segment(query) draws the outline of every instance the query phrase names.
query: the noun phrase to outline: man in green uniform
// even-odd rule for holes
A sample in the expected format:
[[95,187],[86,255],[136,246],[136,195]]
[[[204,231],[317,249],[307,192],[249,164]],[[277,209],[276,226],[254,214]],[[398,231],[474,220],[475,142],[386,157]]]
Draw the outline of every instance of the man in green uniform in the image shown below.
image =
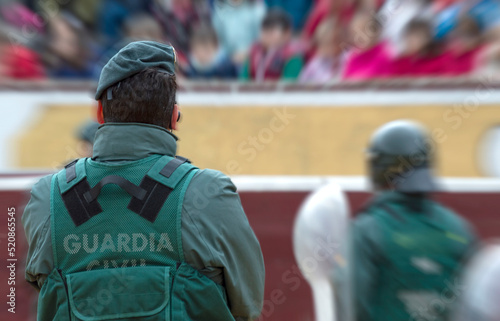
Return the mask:
[[22,218],[29,246],[26,268],[26,279],[39,290],[38,320],[253,320],[259,316],[263,302],[264,268],[260,247],[243,210],[235,187],[228,177],[215,170],[199,170],[186,159],[176,156],[176,137],[171,131],[176,130],[180,115],[175,98],[177,88],[174,71],[175,51],[171,46],[150,42],[135,42],[126,46],[111,59],[102,71],[96,95],[99,105],[100,127],[96,134],[92,157],[70,163],[59,173],[42,178],[32,189],[31,197]]
[[436,190],[432,173],[433,153],[433,145],[425,130],[418,124],[407,121],[394,121],[380,128],[373,136],[368,152],[368,158],[371,180],[377,193],[355,220],[353,227],[353,264],[354,272],[356,321],[402,321],[419,320],[437,321],[448,320],[450,309],[462,291],[459,272],[471,252],[476,240],[471,228],[466,221],[451,211],[430,199],[429,193]]

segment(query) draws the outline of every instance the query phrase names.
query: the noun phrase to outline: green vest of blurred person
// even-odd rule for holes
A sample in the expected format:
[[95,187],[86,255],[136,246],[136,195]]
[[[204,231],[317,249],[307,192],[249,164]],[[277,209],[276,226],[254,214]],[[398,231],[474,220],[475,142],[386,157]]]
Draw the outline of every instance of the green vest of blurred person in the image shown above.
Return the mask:
[[355,294],[359,321],[388,321],[429,320],[440,321],[449,320],[448,316],[462,290],[460,276],[461,269],[467,258],[471,253],[475,238],[467,223],[451,211],[431,200],[421,196],[388,191],[378,195],[360,215],[354,225]]

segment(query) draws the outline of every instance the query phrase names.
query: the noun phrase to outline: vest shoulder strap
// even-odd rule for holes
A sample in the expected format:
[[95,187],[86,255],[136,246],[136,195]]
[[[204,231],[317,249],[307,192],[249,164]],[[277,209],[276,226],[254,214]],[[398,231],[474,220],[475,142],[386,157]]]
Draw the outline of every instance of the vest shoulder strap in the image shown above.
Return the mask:
[[90,192],[91,188],[87,180],[87,175],[85,167],[86,158],[76,160],[66,165],[64,169],[57,173],[57,181],[63,202],[71,217],[75,225],[78,226],[84,223],[94,216],[103,211],[97,200],[89,201],[85,199],[85,194]]
[[155,221],[163,205],[167,200],[169,195],[173,191],[186,175],[192,171],[198,169],[187,159],[179,156],[175,157],[163,156],[151,168],[141,182],[140,187],[146,190],[146,197],[140,199],[133,196],[127,208],[151,222]]
[[176,156],[175,158],[167,156],[164,156],[158,160],[155,165],[153,165],[146,175],[157,182],[172,189],[174,189],[177,185],[184,177],[187,174],[192,170],[197,169],[188,159],[180,156]]
[[124,178],[112,175],[104,177],[96,186],[92,187],[89,185],[85,168],[86,159],[75,160],[67,165],[57,175],[57,181],[64,204],[75,225],[78,226],[86,222],[92,217],[102,212],[102,208],[98,201],[98,197],[103,186],[109,184],[114,184],[118,185],[132,196],[127,208],[151,222],[154,222],[167,198],[180,182],[188,173],[198,168],[190,164],[189,160],[179,156],[177,157],[163,156],[155,163],[142,180],[140,185],[137,186]]
[[86,157],[81,159],[77,159],[73,161],[66,165],[64,169],[57,173],[58,178],[58,183],[60,190],[61,194],[63,194],[87,177],[87,174],[85,168]]

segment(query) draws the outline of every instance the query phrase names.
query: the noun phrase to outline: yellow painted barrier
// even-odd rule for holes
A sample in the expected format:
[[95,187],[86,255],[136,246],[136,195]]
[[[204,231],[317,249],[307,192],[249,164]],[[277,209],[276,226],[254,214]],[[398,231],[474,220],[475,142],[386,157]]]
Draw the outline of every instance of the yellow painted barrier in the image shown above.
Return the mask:
[[[179,154],[190,158],[197,166],[217,169],[230,174],[252,175],[365,175],[364,151],[372,132],[379,126],[389,121],[402,118],[418,120],[430,129],[433,139],[432,144],[438,149],[437,160],[439,174],[446,176],[482,176],[478,161],[478,143],[487,130],[500,123],[499,105],[482,105],[478,108],[448,105],[366,106],[331,107],[263,106],[191,106],[183,106],[183,119],[179,133]],[[35,125],[18,138],[17,147],[18,164],[22,167],[52,168],[78,156],[78,146],[73,134],[78,126],[92,115],[94,109],[87,106],[65,108],[61,106],[46,106],[43,115]]]
[[91,118],[94,110],[87,105],[75,106],[59,105],[61,106],[39,106],[42,110],[40,117],[18,137],[14,143],[15,148],[14,152],[16,165],[23,168],[52,169],[60,168],[73,159],[81,157],[81,146],[76,137],[76,132],[83,122]]

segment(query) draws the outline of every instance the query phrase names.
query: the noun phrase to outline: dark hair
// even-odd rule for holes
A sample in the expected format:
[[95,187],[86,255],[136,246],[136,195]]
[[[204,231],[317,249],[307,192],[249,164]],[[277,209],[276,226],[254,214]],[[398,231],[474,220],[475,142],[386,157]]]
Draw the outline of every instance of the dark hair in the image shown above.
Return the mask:
[[285,11],[279,8],[273,8],[268,11],[262,22],[262,29],[269,29],[279,27],[284,31],[288,31],[292,29],[292,20],[289,14]]
[[440,53],[442,48],[441,44],[434,39],[433,34],[433,30],[432,26],[431,21],[425,19],[415,18],[408,23],[404,30],[405,37],[406,36],[412,33],[421,33],[425,34],[429,38],[428,42],[424,48],[422,54],[430,56],[434,56]]
[[480,37],[482,35],[482,31],[478,21],[472,16],[468,14],[466,14],[459,17],[457,24],[455,28],[455,33],[456,33],[462,36],[476,37]]
[[119,83],[109,87],[112,91],[112,100],[107,100],[107,89],[101,97],[103,111],[104,122],[132,122],[143,123],[161,126],[167,129],[172,128],[170,123],[176,99],[177,84],[175,75],[160,71],[156,68],[148,68],[130,77],[123,80]]
[[422,32],[432,37],[432,27],[431,22],[425,19],[416,18],[409,21],[404,30],[404,33],[407,34],[414,32]]

